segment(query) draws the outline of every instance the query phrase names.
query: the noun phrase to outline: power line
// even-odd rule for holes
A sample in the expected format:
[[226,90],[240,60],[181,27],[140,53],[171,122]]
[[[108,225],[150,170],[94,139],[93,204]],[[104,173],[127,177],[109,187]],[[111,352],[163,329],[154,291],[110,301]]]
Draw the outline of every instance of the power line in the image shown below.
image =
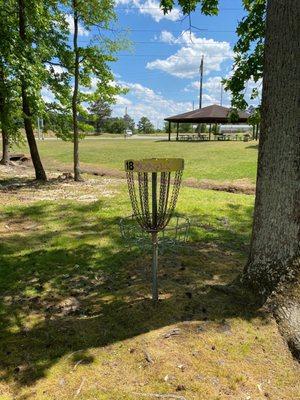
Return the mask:
[[[140,7],[136,6],[132,5],[134,6],[125,7],[119,6],[114,7],[115,10],[159,10],[164,11],[159,7],[144,7],[142,4]],[[243,9],[241,8],[228,8],[224,7],[220,8],[219,7],[219,11],[243,11]]]
[[[125,32],[129,33],[136,32],[143,32],[160,33],[165,30],[169,33],[181,33],[185,31],[189,33],[189,29],[174,30],[164,29],[159,30],[157,29],[134,29],[121,27],[120,29],[116,28],[115,31],[116,33],[121,32]],[[198,32],[200,31],[212,33],[235,33],[235,30],[214,30],[206,28],[197,28],[196,31]],[[195,33],[193,30],[191,32]]]
[[[183,57],[170,54],[116,54],[116,58],[121,57],[172,57],[172,59],[180,59]],[[219,59],[219,56],[214,56],[216,57],[209,57],[210,60],[217,59]],[[195,56],[192,58],[196,58],[196,54]]]
[[[220,41],[215,41],[214,43],[210,42],[212,41],[195,43],[189,42],[191,43],[179,42],[176,43],[172,42],[170,43],[162,41],[129,41],[133,44],[155,44],[178,45],[189,45],[187,44],[196,45],[194,44],[203,45],[215,45],[219,43],[223,43]],[[93,41],[87,41],[83,40],[85,41],[80,41],[80,43],[89,43],[93,44]],[[95,43],[96,45],[96,42]]]

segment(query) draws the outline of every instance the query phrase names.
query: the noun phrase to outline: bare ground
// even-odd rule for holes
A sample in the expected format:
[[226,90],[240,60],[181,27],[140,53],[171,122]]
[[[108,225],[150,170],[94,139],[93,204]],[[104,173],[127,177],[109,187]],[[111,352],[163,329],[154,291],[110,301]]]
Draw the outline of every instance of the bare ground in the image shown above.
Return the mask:
[[[205,189],[219,191],[223,191],[231,193],[237,193],[251,195],[255,194],[255,185],[248,179],[240,179],[232,181],[222,181],[222,182],[214,180],[204,179],[199,180],[194,178],[188,178],[183,180],[183,186],[201,189]],[[91,175],[108,177],[112,178],[125,179],[125,172],[115,169],[108,168],[102,167],[97,167],[86,164],[81,164],[81,169],[83,173],[91,174]],[[52,159],[49,167],[53,168],[61,172],[72,172],[72,166],[68,165],[61,166],[60,164],[54,163]]]

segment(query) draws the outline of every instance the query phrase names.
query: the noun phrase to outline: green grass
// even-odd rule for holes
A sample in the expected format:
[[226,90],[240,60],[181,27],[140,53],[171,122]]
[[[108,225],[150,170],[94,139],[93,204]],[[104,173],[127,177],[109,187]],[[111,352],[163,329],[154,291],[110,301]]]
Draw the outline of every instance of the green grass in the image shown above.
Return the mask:
[[[261,310],[252,295],[240,289],[233,293],[222,290],[240,274],[247,257],[254,197],[249,196],[185,188],[181,191],[177,211],[191,218],[192,224],[190,244],[174,253],[166,253],[160,257],[159,288],[161,301],[155,306],[151,303],[149,277],[150,255],[140,252],[138,248],[127,249],[120,237],[118,220],[131,212],[125,183],[104,180],[99,178],[93,188],[97,201],[83,202],[84,195],[92,190],[89,184],[61,183],[51,182],[46,185],[28,183],[0,196],[0,294],[0,400],[52,400],[56,399],[107,400],[135,400],[155,398],[150,394],[178,394],[189,400],[214,399],[299,399],[299,371],[284,345],[273,320]],[[77,200],[61,200],[62,194],[50,201],[39,201],[45,194],[54,195],[60,187],[67,193],[76,190]],[[179,335],[164,339],[164,334],[175,328],[180,328]],[[150,355],[153,362],[146,361],[146,354]],[[102,188],[111,189],[109,196]],[[185,389],[177,392],[179,385]]]
[[[256,171],[257,151],[255,143],[233,142],[217,142],[187,143],[145,140],[95,140],[83,140],[80,145],[80,158],[82,163],[100,167],[123,170],[124,160],[132,158],[173,157],[181,157],[185,159],[186,166],[184,176],[185,178],[206,179],[221,181],[228,180],[247,179],[254,183],[256,175]],[[39,142],[39,148],[43,159],[50,161],[53,160],[64,164],[72,162],[72,144],[59,141],[47,141],[43,142]]]

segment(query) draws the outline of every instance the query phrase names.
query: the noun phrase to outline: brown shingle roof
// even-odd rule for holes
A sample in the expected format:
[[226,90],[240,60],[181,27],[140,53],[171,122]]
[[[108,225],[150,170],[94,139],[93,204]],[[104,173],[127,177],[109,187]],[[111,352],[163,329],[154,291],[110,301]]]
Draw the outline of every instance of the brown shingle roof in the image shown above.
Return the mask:
[[[231,110],[232,109],[224,107],[217,105],[212,105],[203,108],[181,114],[165,118],[166,121],[174,122],[178,122],[203,123],[226,123],[231,122],[228,120],[228,116]],[[239,116],[239,120],[235,122],[247,122],[249,115],[248,113],[242,111],[238,111]]]

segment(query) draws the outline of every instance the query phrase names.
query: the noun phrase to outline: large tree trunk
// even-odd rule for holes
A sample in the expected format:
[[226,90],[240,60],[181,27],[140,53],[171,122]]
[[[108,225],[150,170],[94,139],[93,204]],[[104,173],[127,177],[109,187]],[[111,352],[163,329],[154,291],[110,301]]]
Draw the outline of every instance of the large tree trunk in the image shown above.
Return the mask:
[[265,44],[262,107],[262,117],[259,147],[258,170],[253,230],[249,260],[244,272],[245,280],[266,296],[272,292],[278,301],[275,314],[284,327],[284,331],[289,331],[289,343],[295,354],[300,354],[300,292],[295,289],[299,286],[300,244],[300,125],[299,81],[300,77],[299,49],[300,45],[300,2],[292,0],[268,0]]
[[[24,78],[21,78],[22,102],[22,108],[24,116],[24,125],[27,139],[28,143],[30,149],[31,157],[35,170],[36,179],[39,180],[46,181],[47,179],[39,154],[35,138],[31,119],[32,115],[28,98],[27,91],[26,83]],[[21,40],[26,44],[26,30],[25,7],[24,0],[19,0],[19,32]]]
[[73,0],[74,24],[74,29],[73,44],[75,56],[74,69],[74,87],[72,101],[73,126],[74,153],[74,181],[81,181],[80,171],[79,156],[79,143],[78,122],[78,118],[77,120],[78,112],[77,108],[78,102],[78,97],[79,75],[79,61],[78,38],[78,17],[76,7],[77,7],[76,0]]

